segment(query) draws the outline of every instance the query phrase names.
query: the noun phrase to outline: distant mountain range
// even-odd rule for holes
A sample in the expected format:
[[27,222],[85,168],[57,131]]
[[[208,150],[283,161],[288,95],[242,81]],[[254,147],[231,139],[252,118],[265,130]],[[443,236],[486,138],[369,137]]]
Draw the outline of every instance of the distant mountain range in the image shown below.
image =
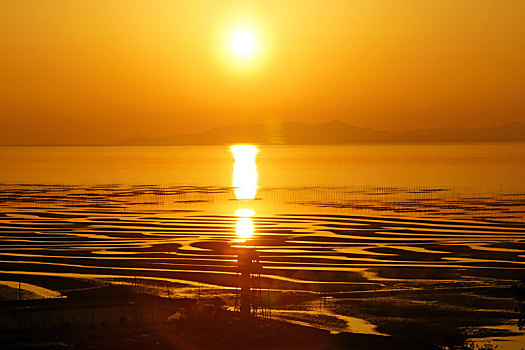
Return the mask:
[[159,138],[134,138],[118,143],[120,145],[216,145],[240,143],[271,144],[290,144],[294,145],[313,144],[342,144],[365,143],[405,143],[448,142],[520,142],[525,141],[525,124],[518,122],[483,128],[468,128],[452,127],[414,130],[405,132],[393,132],[357,127],[338,121],[333,121],[326,123],[311,125],[297,122],[291,123],[285,123],[279,126],[273,125],[244,125],[226,126],[192,134],[182,134]]

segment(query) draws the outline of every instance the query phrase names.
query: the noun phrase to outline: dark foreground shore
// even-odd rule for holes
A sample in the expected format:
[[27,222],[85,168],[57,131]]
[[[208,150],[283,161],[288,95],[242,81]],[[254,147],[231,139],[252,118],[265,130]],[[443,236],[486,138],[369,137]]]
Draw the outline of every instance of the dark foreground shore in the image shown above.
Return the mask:
[[[400,337],[350,333],[333,334],[323,330],[275,320],[251,317],[241,320],[239,313],[226,310],[220,298],[199,299],[170,299],[136,292],[131,288],[119,286],[103,286],[69,292],[67,298],[0,301],[0,341],[3,349],[279,349],[440,349],[440,344]],[[458,344],[465,339],[457,339]]]

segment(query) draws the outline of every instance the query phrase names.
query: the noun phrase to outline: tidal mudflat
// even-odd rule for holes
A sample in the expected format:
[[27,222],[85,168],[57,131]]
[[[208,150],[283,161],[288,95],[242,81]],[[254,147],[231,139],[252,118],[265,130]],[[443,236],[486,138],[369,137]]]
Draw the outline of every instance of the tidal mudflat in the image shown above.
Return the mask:
[[[518,194],[501,194],[481,197],[441,188],[412,189],[392,188],[321,188],[259,189],[265,197],[278,197],[289,213],[243,217],[211,212],[208,207],[220,203],[231,204],[235,188],[187,186],[76,186],[37,184],[3,184],[1,193],[0,222],[1,231],[0,258],[1,280],[21,283],[27,293],[39,294],[32,285],[59,293],[84,286],[89,280],[139,286],[150,293],[169,297],[221,297],[232,306],[235,297],[237,252],[242,246],[256,247],[262,266],[261,287],[274,318],[337,332],[348,332],[429,338],[440,344],[466,331],[474,338],[517,337],[515,299],[509,286],[524,277],[525,227],[523,220],[524,198]],[[312,201],[299,201],[296,197],[311,197]],[[337,206],[331,205],[330,197],[337,198]]]

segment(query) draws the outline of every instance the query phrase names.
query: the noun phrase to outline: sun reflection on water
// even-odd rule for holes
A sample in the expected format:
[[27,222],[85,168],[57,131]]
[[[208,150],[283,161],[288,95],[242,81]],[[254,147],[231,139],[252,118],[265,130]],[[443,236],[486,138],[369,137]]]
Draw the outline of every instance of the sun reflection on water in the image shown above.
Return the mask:
[[230,148],[233,154],[234,160],[232,180],[232,184],[235,189],[234,191],[237,199],[254,199],[258,188],[258,175],[256,161],[256,157],[258,150],[256,146],[250,145],[235,145]]
[[236,228],[236,233],[238,237],[237,242],[244,242],[252,237],[254,233],[254,224],[252,219],[250,218],[241,217],[237,219]]
[[[250,145],[233,145],[230,149],[233,154],[234,160],[232,179],[232,184],[236,199],[241,200],[251,200],[255,198],[258,187],[258,175],[256,161],[256,157],[258,150],[256,146]],[[236,226],[237,242],[245,242],[254,235],[254,223],[251,217],[256,214],[254,210],[247,208],[240,208],[235,211],[235,215],[238,216]]]
[[251,217],[255,214],[254,210],[246,208],[242,208],[235,211],[235,215],[238,216],[236,226],[236,233],[238,237],[237,242],[244,242],[252,237],[254,233],[254,225],[253,221]]
[[254,215],[255,213],[255,211],[251,209],[245,208],[241,209],[239,209],[235,211],[235,215],[239,217],[250,217]]

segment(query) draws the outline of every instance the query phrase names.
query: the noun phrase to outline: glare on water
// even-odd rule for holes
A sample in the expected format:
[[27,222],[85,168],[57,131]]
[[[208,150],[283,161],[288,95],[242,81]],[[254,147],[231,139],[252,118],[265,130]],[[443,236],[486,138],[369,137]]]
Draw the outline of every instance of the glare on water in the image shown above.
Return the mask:
[[[230,148],[234,158],[232,181],[232,185],[235,189],[235,195],[237,200],[250,200],[255,198],[258,186],[258,175],[256,161],[256,157],[258,150],[256,146],[250,145],[235,145]],[[237,242],[244,242],[252,237],[254,233],[254,224],[251,218],[256,212],[248,208],[242,208],[235,211],[235,215],[237,216],[236,231],[238,237]]]
[[252,145],[235,145],[230,148],[234,158],[232,184],[235,189],[234,191],[237,199],[254,199],[258,186],[258,175],[256,162],[255,162],[258,151],[257,147]]
[[241,209],[239,209],[235,211],[235,215],[239,217],[250,217],[254,215],[255,213],[255,211],[251,209],[245,208]]
[[241,217],[237,219],[236,228],[236,233],[238,237],[238,242],[243,242],[249,239],[253,236],[254,230],[254,226],[253,221],[251,218]]
[[253,221],[251,217],[255,214],[254,210],[246,208],[242,208],[235,211],[235,215],[238,216],[236,226],[236,233],[238,237],[237,242],[244,242],[252,237],[254,233],[254,225]]

